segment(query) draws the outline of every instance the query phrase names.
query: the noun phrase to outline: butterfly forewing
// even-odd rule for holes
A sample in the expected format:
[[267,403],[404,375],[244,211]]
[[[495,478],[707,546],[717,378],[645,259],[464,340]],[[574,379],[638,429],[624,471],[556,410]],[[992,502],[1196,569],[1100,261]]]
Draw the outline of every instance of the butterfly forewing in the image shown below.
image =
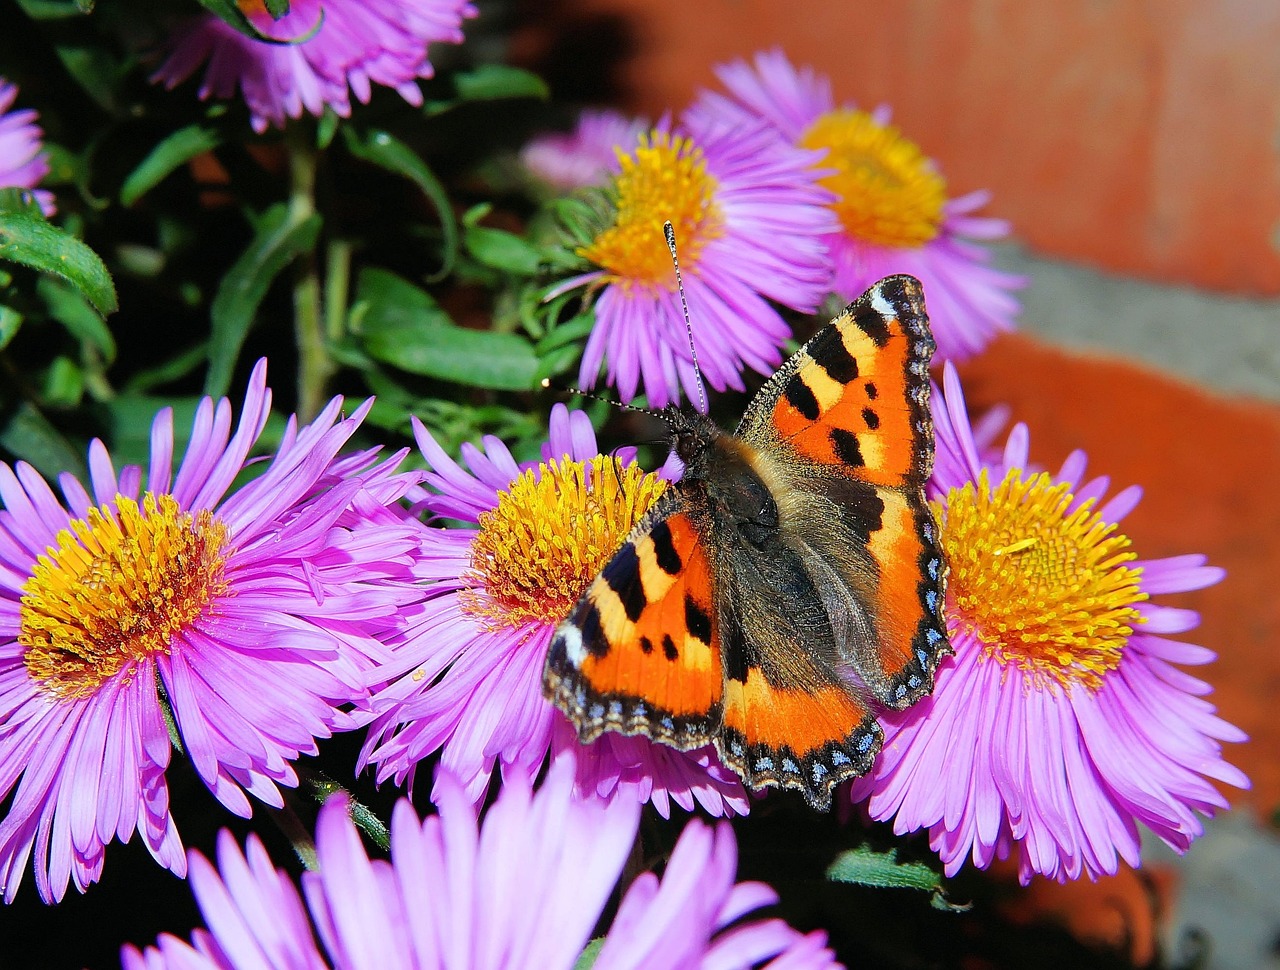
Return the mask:
[[723,691],[723,664],[713,622],[712,579],[707,554],[677,492],[667,493],[640,522],[553,637],[543,677],[550,696],[574,721],[583,740],[591,740],[607,729],[626,734],[644,733],[666,744],[688,749],[711,741],[719,728]]
[[896,276],[880,281],[791,357],[756,396],[739,427],[737,435],[753,443],[775,440],[801,461],[844,471],[862,481],[891,486],[925,483],[932,469],[933,441],[929,407],[928,364],[935,346],[927,324],[919,282],[910,277]]

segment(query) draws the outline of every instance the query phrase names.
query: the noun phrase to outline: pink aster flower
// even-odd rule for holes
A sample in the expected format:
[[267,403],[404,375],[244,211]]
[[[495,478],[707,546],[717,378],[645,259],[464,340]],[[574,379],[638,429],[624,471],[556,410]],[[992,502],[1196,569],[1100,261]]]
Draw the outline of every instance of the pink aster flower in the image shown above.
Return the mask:
[[530,141],[520,152],[521,160],[531,173],[559,192],[567,192],[580,188],[602,185],[607,179],[620,173],[619,153],[630,153],[650,127],[644,120],[606,109],[589,109],[582,112],[574,129],[567,133],[557,132],[540,136]]
[[[325,803],[316,826],[317,871],[303,874],[301,894],[283,871],[274,869],[260,841],[252,835],[243,854],[227,831],[218,840],[218,870],[198,853],[191,852],[191,884],[209,927],[194,933],[190,944],[166,934],[144,952],[127,945],[121,954],[125,970],[239,970],[243,968],[476,968],[521,967],[568,970],[576,965],[616,885],[636,835],[639,813],[636,803],[576,799],[568,771],[554,771],[536,795],[524,784],[507,785],[479,826],[461,784],[444,774],[437,789],[438,814],[420,821],[406,799],[397,804],[391,825],[391,861],[369,859],[341,795]],[[735,883],[736,843],[727,823],[713,829],[693,820],[679,839],[661,880],[647,872],[631,883],[593,961],[594,969],[709,967],[743,970],[763,964],[769,970],[820,970],[837,966],[821,932],[802,935],[779,919],[750,919],[749,914],[778,900],[763,883]]]
[[[49,162],[42,150],[42,130],[36,125],[37,113],[31,109],[10,111],[19,92],[16,86],[0,78],[0,188],[12,187],[34,189],[49,171]],[[33,194],[46,215],[52,215],[55,211],[52,192],[37,189]]]
[[688,335],[662,228],[666,220],[674,225],[699,364],[706,383],[718,390],[743,388],[743,368],[769,375],[781,361],[780,349],[792,331],[770,301],[810,314],[826,295],[830,269],[822,236],[838,228],[826,192],[818,187],[812,166],[817,154],[788,146],[760,124],[732,127],[694,122],[681,129],[657,128],[619,161],[619,170],[610,183],[615,205],[614,221],[577,252],[598,269],[566,281],[556,292],[587,284],[599,294],[594,307],[597,322],[585,346],[579,381],[593,387],[602,365],[624,401],[643,391],[654,408],[678,402],[682,387],[691,400],[699,400]]
[[1139,823],[1180,852],[1203,831],[1198,816],[1228,806],[1212,781],[1247,789],[1249,779],[1222,758],[1221,743],[1246,740],[1241,731],[1217,717],[1205,696],[1212,688],[1180,667],[1208,664],[1215,656],[1206,648],[1170,638],[1197,626],[1197,613],[1158,604],[1151,597],[1200,589],[1218,582],[1224,573],[1197,555],[1138,561],[1116,526],[1141,498],[1136,486],[1107,497],[1107,478],[1084,479],[1086,457],[1076,451],[1055,476],[1027,473],[1028,434],[1021,424],[1010,434],[1002,455],[979,456],[955,371],[948,365],[936,408],[937,460],[929,489],[940,510],[941,533],[951,569],[946,610],[955,657],[939,668],[934,695],[907,711],[885,715],[885,744],[873,775],[854,785],[854,800],[870,795],[870,815],[892,821],[898,834],[926,828],[950,875],[970,857],[979,868],[1014,853],[1024,883],[1037,873],[1059,880],[1116,873],[1119,860],[1139,866]]
[[[542,673],[552,633],[665,484],[658,475],[642,473],[630,448],[610,458],[599,454],[587,415],[555,406],[541,464],[521,467],[498,438],[485,438],[483,450],[464,445],[465,469],[450,459],[422,425],[415,425],[417,441],[432,470],[425,480],[435,490],[423,503],[430,515],[462,523],[454,528],[423,528],[417,575],[426,585],[426,596],[405,614],[407,626],[391,644],[395,660],[375,673],[374,718],[360,762],[376,764],[378,780],[406,781],[422,759],[439,751],[442,767],[460,780],[473,801],[483,797],[496,764],[506,776],[536,774],[551,750],[561,757],[580,748],[566,718],[542,697]],[[720,764],[711,748],[681,753],[638,737],[605,736],[583,749],[576,762],[582,790],[651,803],[666,816],[672,801],[689,811],[697,804],[716,816],[746,812],[748,803],[737,776]]]
[[231,99],[239,85],[250,111],[253,128],[260,133],[270,125],[284,128],[286,117],[298,119],[304,111],[319,118],[327,106],[344,118],[350,115],[350,94],[367,104],[374,84],[391,87],[413,106],[422,105],[422,95],[416,81],[433,75],[426,48],[432,42],[461,43],[461,22],[477,13],[470,2],[456,0],[293,0],[286,16],[274,21],[261,0],[244,0],[238,5],[265,41],[246,36],[215,16],[205,15],[187,22],[166,42],[168,56],[152,78],[172,88],[190,77],[207,58],[209,62],[198,96]]
[[831,288],[845,300],[852,300],[878,279],[901,272],[917,276],[924,286],[939,358],[963,359],[980,351],[997,332],[1011,329],[1020,305],[1010,291],[1025,285],[1025,279],[992,268],[983,242],[1007,236],[1007,222],[973,214],[988,202],[991,195],[983,190],[950,200],[934,163],[892,126],[886,106],[869,113],[835,103],[829,80],[806,68],[795,68],[780,50],[757,53],[753,65],[740,60],[717,68],[717,75],[730,94],[702,93],[689,113],[704,124],[741,125],[767,123],[788,143],[820,151],[821,184],[835,195],[831,206],[840,223],[825,239],[833,272]]
[[375,466],[373,452],[334,459],[368,411],[368,403],[341,420],[342,399],[335,399],[313,423],[299,429],[291,418],[279,448],[250,483],[233,487],[267,421],[270,399],[263,362],[254,371],[236,432],[229,402],[204,399],[197,409],[187,453],[175,470],[172,413],[166,409],[153,422],[149,471],[128,465],[117,473],[105,447],[96,439],[89,449],[90,491],[68,474],[59,480],[64,500],[27,464],[0,467],[0,798],[10,799],[0,829],[0,883],[12,901],[30,859],[42,898],[60,900],[70,880],[81,890],[100,877],[106,844],[137,832],[158,863],[182,875],[186,868],[164,777],[176,738],[199,776],[228,810],[249,816],[248,795],[280,807],[280,787],[298,784],[291,760],[316,750],[315,739],[357,726],[347,708],[365,702],[367,671],[386,656],[379,641],[402,599],[415,535],[391,507],[409,483],[391,472],[399,457]]

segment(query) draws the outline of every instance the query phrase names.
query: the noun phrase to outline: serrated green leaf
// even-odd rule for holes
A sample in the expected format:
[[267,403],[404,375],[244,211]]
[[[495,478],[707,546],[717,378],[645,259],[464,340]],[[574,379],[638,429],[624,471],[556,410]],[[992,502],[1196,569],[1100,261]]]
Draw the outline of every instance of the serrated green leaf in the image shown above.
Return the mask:
[[896,849],[878,852],[865,845],[841,853],[827,869],[826,875],[829,880],[879,888],[911,888],[925,891],[938,892],[942,889],[941,875],[924,863],[916,862],[898,863]]
[[532,72],[506,64],[487,64],[470,71],[460,72],[454,76],[454,85],[459,99],[464,101],[491,100],[514,98],[534,98],[546,101],[550,96],[549,87],[543,79]]
[[157,144],[125,180],[120,191],[120,202],[126,206],[131,206],[144,194],[157,185],[176,169],[197,156],[213,149],[220,143],[220,138],[214,130],[197,125],[191,125],[173,132]]
[[427,281],[434,282],[444,278],[452,271],[458,253],[458,229],[450,200],[445,189],[428,166],[410,147],[387,132],[378,130],[372,131],[363,139],[351,127],[342,129],[348,148],[356,157],[410,180],[420,189],[437,214],[441,224],[443,252],[440,267]]
[[518,335],[462,328],[453,324],[445,313],[426,292],[384,271],[362,272],[357,292],[358,311],[353,318],[365,351],[376,360],[422,376],[496,390],[531,390],[534,385],[539,361],[530,344]]
[[44,303],[51,316],[59,322],[79,341],[96,347],[108,364],[115,360],[117,349],[115,339],[102,319],[76,289],[54,277],[42,277],[37,284],[37,293]]
[[544,263],[540,250],[519,236],[503,230],[480,226],[470,226],[465,231],[464,244],[468,252],[482,264],[510,273],[527,276],[534,276]]
[[112,279],[103,261],[84,243],[41,219],[18,213],[0,213],[0,257],[64,279],[82,293],[103,317],[118,309],[116,293]]
[[280,203],[267,210],[257,221],[254,238],[220,283],[211,308],[210,365],[205,384],[205,392],[216,397],[226,395],[239,353],[257,310],[274,279],[300,254],[314,248],[321,224],[320,216],[314,213],[302,218],[293,215],[286,204]]
[[26,461],[34,467],[47,479],[53,479],[62,472],[69,471],[83,479],[85,475],[85,465],[82,453],[76,448],[31,404],[23,402],[0,428],[0,445],[18,458]]

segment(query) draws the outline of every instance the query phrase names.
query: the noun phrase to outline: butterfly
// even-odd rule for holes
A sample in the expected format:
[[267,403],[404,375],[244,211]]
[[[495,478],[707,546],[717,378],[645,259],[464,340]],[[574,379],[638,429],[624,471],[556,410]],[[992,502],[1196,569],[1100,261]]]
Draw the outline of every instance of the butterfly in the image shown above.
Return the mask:
[[703,414],[668,407],[662,414],[685,472],[646,513],[554,633],[544,668],[544,694],[569,716],[584,744],[609,731],[648,738],[685,751],[713,743],[721,760],[753,788],[776,786],[799,790],[814,808],[828,809],[837,784],[868,772],[883,742],[875,705],[902,710],[932,691],[935,670],[951,651],[942,614],[947,568],[923,487],[932,469],[934,448],[928,367],[934,348],[919,281],[901,274],[880,280],[784,363],[753,398],[734,434],[726,434]]

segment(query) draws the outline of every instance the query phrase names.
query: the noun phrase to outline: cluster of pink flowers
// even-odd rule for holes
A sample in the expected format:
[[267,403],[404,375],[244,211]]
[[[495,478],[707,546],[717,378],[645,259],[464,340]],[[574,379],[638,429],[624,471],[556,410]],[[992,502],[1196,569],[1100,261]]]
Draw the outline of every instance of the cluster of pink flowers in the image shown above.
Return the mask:
[[[29,868],[40,896],[51,903],[100,879],[108,845],[137,836],[160,865],[190,878],[208,928],[123,952],[126,967],[572,966],[590,944],[596,968],[716,966],[803,970],[836,966],[825,938],[755,914],[778,899],[766,885],[736,882],[736,845],[729,819],[751,811],[747,790],[710,745],[689,752],[610,732],[586,746],[542,691],[543,668],[554,629],[601,565],[566,536],[588,493],[595,516],[661,491],[676,472],[643,475],[630,448],[602,456],[587,415],[555,406],[539,461],[520,463],[497,437],[452,456],[415,420],[422,471],[401,469],[405,454],[353,447],[372,402],[347,411],[338,397],[305,426],[291,418],[266,458],[256,458],[272,406],[264,361],[254,369],[237,422],[228,400],[202,400],[181,456],[168,410],[154,419],[148,467],[117,467],[101,441],[90,445],[87,484],[64,474],[56,490],[28,464],[0,465],[0,886],[12,901]],[[744,371],[773,372],[793,331],[783,310],[813,314],[832,293],[848,301],[881,276],[906,272],[922,279],[942,357],[963,359],[1012,323],[1018,279],[992,268],[982,242],[1007,234],[1004,222],[975,216],[986,194],[947,199],[937,168],[891,126],[889,112],[837,105],[828,81],[772,52],[719,70],[724,92],[703,92],[680,118],[651,127],[612,113],[588,113],[575,133],[528,146],[527,168],[553,190],[605,189],[614,219],[577,253],[589,266],[553,291],[587,290],[596,316],[579,374],[660,406],[698,397],[697,385],[742,390]],[[1245,788],[1249,780],[1222,757],[1222,743],[1244,740],[1203,698],[1210,688],[1181,669],[1213,660],[1209,650],[1173,638],[1196,627],[1197,615],[1152,600],[1219,582],[1223,573],[1196,555],[1138,561],[1115,529],[1140,496],[1087,477],[1082,453],[1049,476],[1030,467],[1027,428],[1016,426],[1002,447],[971,420],[951,364],[934,390],[937,462],[927,491],[947,535],[1018,520],[1090,554],[1108,621],[1053,642],[1018,637],[970,596],[958,563],[944,611],[955,655],[941,666],[931,698],[882,718],[885,746],[872,771],[843,793],[899,833],[925,830],[947,873],[1013,856],[1024,879],[1096,877],[1139,862],[1139,825],[1180,851],[1200,833],[1200,817],[1227,806],[1214,781]],[[457,40],[474,7],[461,0],[296,0],[278,22],[259,4],[242,4],[261,41],[206,15],[177,33],[157,77],[174,86],[209,61],[200,96],[243,94],[257,130],[329,108],[344,116],[381,84],[420,104],[429,42]],[[165,775],[176,749],[220,803],[242,817],[301,783],[296,762],[336,731],[366,731],[358,768],[399,787],[429,773],[436,813],[421,819],[406,799],[394,810],[391,861],[369,858],[341,796],[325,804],[316,827],[318,867],[296,886],[253,837],[244,849],[224,833],[215,864],[183,849]],[[648,872],[630,882],[602,939],[590,940],[621,876],[646,805],[668,818],[674,807],[721,821],[688,821],[661,878]],[[46,169],[31,112],[7,113],[16,92],[0,82],[0,183],[33,187]],[[655,228],[669,218],[678,229],[685,292],[675,290]],[[859,180],[858,152],[897,167],[900,196]],[[1018,603],[1036,582],[1034,559],[1001,573],[1003,602]],[[1001,557],[1043,541],[964,535]],[[635,514],[603,533],[608,554],[634,523]],[[680,301],[696,320],[696,367]]]
[[[578,380],[593,387],[602,370],[626,401],[643,391],[651,407],[662,407],[685,396],[697,402],[692,355],[673,276],[660,245],[661,224],[669,218],[677,228],[690,315],[697,321],[698,364],[713,389],[742,388],[742,369],[772,374],[790,330],[775,305],[812,314],[829,293],[849,302],[882,277],[906,272],[924,283],[940,359],[961,360],[978,352],[1000,331],[1011,329],[1019,307],[1013,293],[1025,280],[989,266],[990,253],[981,243],[1008,235],[1008,223],[973,214],[990,199],[984,191],[948,200],[934,165],[892,127],[886,107],[867,113],[835,103],[829,80],[794,66],[777,50],[717,70],[728,94],[704,90],[674,127],[664,123],[645,137],[638,121],[607,110],[587,112],[572,135],[546,135],[528,144],[521,157],[537,179],[561,189],[602,187],[620,196],[617,222],[581,252],[597,268],[565,282],[557,291],[589,284],[598,321],[584,355]],[[683,174],[659,194],[645,178],[647,163]],[[619,255],[615,234],[630,248],[649,240],[658,263]],[[894,178],[877,182],[850,174],[877,168],[892,170]]]
[[262,39],[251,37],[210,13],[182,24],[166,42],[167,56],[153,77],[172,88],[189,78],[205,60],[209,62],[199,90],[200,97],[230,98],[240,87],[256,132],[285,125],[287,118],[300,118],[304,112],[319,118],[328,108],[343,118],[351,114],[350,94],[363,104],[370,100],[373,84],[393,89],[412,105],[423,104],[417,82],[434,74],[426,49],[430,43],[460,43],[462,21],[477,14],[473,5],[465,0],[293,0],[285,16],[275,21],[260,0],[246,0],[239,7]]

